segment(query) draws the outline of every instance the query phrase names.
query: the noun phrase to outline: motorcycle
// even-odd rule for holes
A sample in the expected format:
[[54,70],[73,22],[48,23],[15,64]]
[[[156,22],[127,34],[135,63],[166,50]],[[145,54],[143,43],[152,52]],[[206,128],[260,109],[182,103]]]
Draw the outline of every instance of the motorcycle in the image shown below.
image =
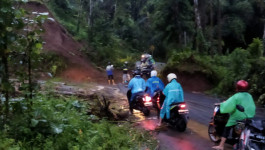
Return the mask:
[[156,91],[154,94],[154,95],[152,99],[152,104],[153,108],[157,111],[157,116],[159,119],[160,114],[160,110],[162,106],[165,99],[165,97],[163,93],[161,92],[163,91]]
[[[265,150],[265,148],[261,149],[259,148],[262,144],[263,142],[263,148],[264,146],[265,140],[265,136],[260,134],[263,132],[264,135],[264,127],[260,126],[263,124],[260,124],[262,121],[259,122],[259,125],[255,124],[256,123],[251,124],[248,122],[253,122],[253,119],[244,119],[246,120],[242,120],[238,121],[227,139],[226,138],[226,143],[233,145],[233,149],[236,150]],[[225,114],[220,114],[220,104],[215,104],[214,112],[208,127],[208,133],[209,137],[212,142],[219,143],[221,140],[221,136],[223,133],[223,131],[227,122],[229,118],[229,114],[223,113]],[[239,111],[244,112],[244,108],[241,107],[243,106],[237,105],[236,107]],[[256,132],[255,135],[253,131],[254,129],[254,125],[255,127]],[[256,128],[259,128],[259,132],[257,132]],[[265,126],[265,122],[264,125],[262,126]]]
[[[245,126],[243,131],[241,133],[239,141],[239,146],[240,150],[265,150],[265,120],[257,119],[259,120],[250,119],[246,119],[244,122]],[[237,106],[238,110],[242,112],[244,112],[244,108],[241,106]]]
[[156,110],[157,114],[157,118],[161,117],[160,116],[160,110],[164,101],[165,97],[162,93],[163,92],[159,90],[155,92],[154,93],[154,94],[153,98],[148,95],[145,95],[144,100],[144,104],[150,111],[153,107]]
[[177,102],[179,103],[174,103],[170,105],[171,109],[170,107],[170,118],[168,119],[167,120],[165,116],[163,120],[163,121],[167,123],[175,129],[176,129],[181,132],[183,132],[185,131],[187,127],[188,117],[189,110],[186,107],[186,103],[184,102]]
[[[148,98],[144,95],[137,95],[135,99],[131,102],[131,109],[135,109],[140,111],[146,116],[148,116],[150,114],[150,110],[145,106],[145,103],[147,103],[146,99]],[[131,90],[128,90],[127,95],[128,100],[130,99],[131,95]]]
[[[208,127],[208,133],[209,137],[212,142],[218,143],[221,141],[221,137],[223,133],[225,126],[229,118],[229,114],[227,113],[220,113],[220,104],[218,103],[219,104],[215,104],[214,112],[213,113],[213,117],[212,117]],[[237,125],[235,127],[233,131],[226,140],[226,144],[227,143],[234,146],[234,149],[239,149],[238,141],[239,141],[240,134],[240,130],[244,130],[242,129],[244,126],[244,122],[241,121],[237,121]]]

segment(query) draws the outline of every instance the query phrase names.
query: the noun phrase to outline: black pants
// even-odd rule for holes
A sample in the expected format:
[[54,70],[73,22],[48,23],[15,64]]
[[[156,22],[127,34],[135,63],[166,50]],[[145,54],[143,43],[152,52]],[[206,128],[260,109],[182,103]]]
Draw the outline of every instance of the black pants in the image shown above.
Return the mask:
[[227,138],[229,137],[230,136],[228,135],[233,136],[233,130],[235,126],[234,124],[233,126],[225,127],[223,132],[222,137]]

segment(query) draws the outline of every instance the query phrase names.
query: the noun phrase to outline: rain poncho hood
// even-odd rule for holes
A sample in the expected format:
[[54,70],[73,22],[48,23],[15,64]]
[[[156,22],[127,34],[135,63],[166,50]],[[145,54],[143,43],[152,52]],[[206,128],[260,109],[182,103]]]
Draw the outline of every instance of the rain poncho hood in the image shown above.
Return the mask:
[[146,93],[150,95],[152,97],[154,96],[154,92],[159,91],[157,90],[163,91],[164,87],[164,84],[163,83],[158,77],[154,76],[150,78],[149,78],[146,83],[147,90]]
[[[253,118],[255,114],[256,108],[255,104],[252,97],[249,93],[245,92],[241,92],[234,94],[234,95],[224,102],[220,104],[220,112],[223,113],[229,113],[230,115],[230,116],[226,125],[226,127],[228,127],[234,125],[235,125],[237,120],[242,120],[246,118]],[[238,105],[238,104],[244,107],[245,112],[240,112],[240,111],[236,109],[236,105]]]
[[166,97],[164,102],[162,106],[162,108],[160,112],[160,116],[163,120],[165,113],[168,120],[170,117],[170,105],[175,102],[183,102],[184,100],[183,90],[180,84],[174,79],[164,88],[163,93],[165,96]]
[[144,92],[146,87],[145,80],[138,75],[136,76],[132,79],[130,81],[128,85],[128,88],[131,89],[131,93],[134,94],[132,93]]

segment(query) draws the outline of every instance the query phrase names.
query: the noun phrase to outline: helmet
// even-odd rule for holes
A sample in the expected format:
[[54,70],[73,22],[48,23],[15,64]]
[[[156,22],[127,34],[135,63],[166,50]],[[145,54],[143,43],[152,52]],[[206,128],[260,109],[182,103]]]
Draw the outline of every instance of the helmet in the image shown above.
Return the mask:
[[156,76],[157,76],[157,71],[156,70],[152,70],[151,73],[151,77]]
[[236,84],[236,91],[241,92],[247,92],[249,87],[249,85],[247,81],[243,80],[239,80]]
[[138,69],[136,70],[135,70],[134,74],[137,75],[141,75],[141,71]]
[[145,54],[141,55],[141,62],[144,62],[150,57],[152,56],[149,54]]
[[169,83],[170,82],[174,79],[178,79],[177,78],[176,74],[172,73],[170,73],[167,75],[167,79]]
[[129,63],[126,61],[123,63],[127,65]]

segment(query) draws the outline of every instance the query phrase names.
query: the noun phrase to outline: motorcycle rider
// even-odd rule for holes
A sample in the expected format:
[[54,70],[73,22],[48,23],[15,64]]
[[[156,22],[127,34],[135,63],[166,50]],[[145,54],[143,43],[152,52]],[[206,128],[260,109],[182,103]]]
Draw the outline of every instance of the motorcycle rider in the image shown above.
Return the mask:
[[[223,133],[220,144],[217,146],[211,147],[218,150],[223,150],[225,142],[231,131],[234,127],[236,124],[237,120],[243,120],[247,118],[250,118],[254,117],[256,108],[255,104],[252,97],[248,92],[249,86],[248,82],[244,80],[239,80],[236,84],[236,92],[238,92],[224,102],[223,101],[220,105],[220,113],[228,113],[231,115],[230,116],[223,132]],[[238,105],[238,104],[243,106],[244,108],[244,112],[240,112],[240,111],[236,109],[236,105]]]
[[141,57],[141,68],[142,70],[149,69],[154,69],[155,62],[151,55],[147,54],[143,54]]
[[128,72],[128,63],[126,60],[123,66],[123,78],[122,76],[123,82],[124,84],[128,82],[129,82],[130,78],[130,74]]
[[160,80],[161,79],[157,77],[157,72],[156,70],[152,70],[151,73],[151,78],[149,78],[146,82],[146,93],[150,95],[151,99],[152,98],[156,95],[153,94],[157,91],[163,91],[164,87],[164,83]]
[[159,121],[158,126],[161,126],[162,122],[162,120],[166,114],[166,118],[169,119],[170,119],[170,105],[173,103],[180,102],[184,102],[184,97],[183,90],[181,86],[177,81],[177,77],[176,74],[172,73],[169,73],[167,76],[168,83],[163,91],[163,93],[165,96],[166,97],[162,106],[160,113],[160,117]]
[[137,95],[144,95],[144,92],[146,87],[145,80],[139,75],[141,75],[141,71],[138,69],[134,72],[135,76],[135,77],[131,79],[128,85],[129,90],[130,90],[132,91],[127,93],[130,95],[127,95],[129,103],[130,112],[133,113],[133,111],[132,104],[135,99]]

